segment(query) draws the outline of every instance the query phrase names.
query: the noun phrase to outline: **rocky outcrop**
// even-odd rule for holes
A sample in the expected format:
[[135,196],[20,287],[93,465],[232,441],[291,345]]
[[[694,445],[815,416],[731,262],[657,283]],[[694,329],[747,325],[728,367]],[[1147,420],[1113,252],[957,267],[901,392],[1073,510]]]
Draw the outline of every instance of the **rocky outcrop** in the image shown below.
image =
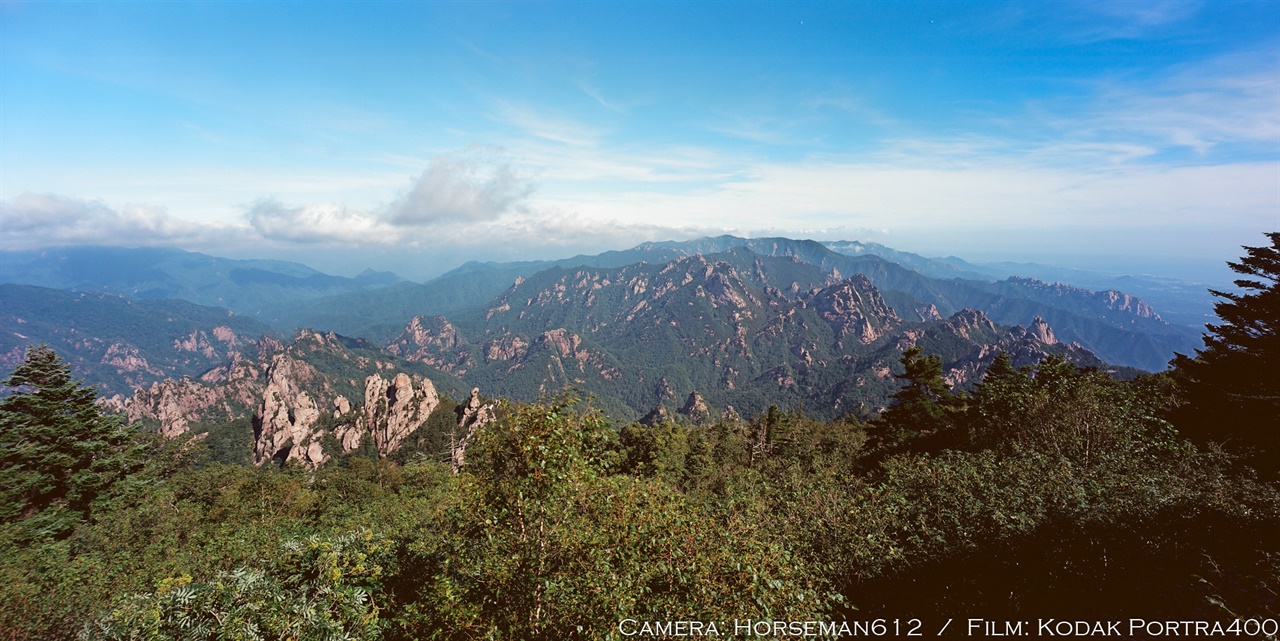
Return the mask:
[[[255,362],[233,352],[227,363],[209,370],[198,379],[163,380],[126,398],[118,396],[99,401],[108,409],[124,414],[130,422],[147,419],[158,422],[161,434],[171,438],[189,432],[193,424],[227,421],[252,416],[255,431],[254,462],[258,464],[293,461],[315,468],[339,452],[325,452],[322,443],[326,435],[320,418],[334,420],[333,432],[344,454],[356,450],[368,435],[380,456],[388,456],[422,425],[441,403],[433,381],[394,370],[398,368],[389,355],[382,359],[375,354],[352,351],[371,349],[364,341],[303,329],[290,346]],[[365,378],[363,406],[340,393],[357,385],[358,377]],[[279,344],[264,341],[258,348],[266,352]]]
[[672,418],[669,411],[666,407],[659,405],[644,416],[638,421],[641,425],[652,426],[671,422]]
[[678,413],[687,417],[695,424],[702,424],[710,421],[711,414],[704,398],[696,391],[691,392],[683,406],[677,410]]
[[207,358],[214,358],[216,353],[214,347],[212,346],[206,333],[202,331],[193,331],[191,334],[174,340],[173,344],[174,350],[198,353],[203,355]]
[[914,310],[916,315],[920,318],[920,320],[925,322],[939,320],[943,318],[936,306],[936,305],[931,304]]
[[456,410],[458,417],[458,425],[456,430],[451,436],[451,462],[454,473],[458,473],[465,464],[465,453],[477,430],[495,419],[494,406],[491,402],[487,404],[481,401],[478,388],[473,388],[466,403],[459,405]]
[[321,414],[316,401],[302,386],[316,377],[316,371],[308,364],[284,354],[274,356],[267,372],[267,382],[254,420],[256,433],[254,459],[257,466],[272,460],[284,462],[297,461],[311,467],[317,467],[328,459],[321,446],[321,433],[316,427]]
[[837,342],[841,347],[846,337],[853,337],[862,345],[870,344],[900,325],[901,321],[894,311],[882,298],[879,291],[864,274],[857,274],[852,277],[818,291],[809,303],[830,326],[835,333]]
[[398,448],[405,439],[423,425],[440,404],[439,397],[432,381],[400,373],[389,381],[376,374],[367,377],[365,383],[364,405],[354,425],[340,427],[335,434],[342,444],[344,452],[349,452],[358,447],[365,434],[371,435],[379,456],[385,457]]
[[1033,320],[1032,324],[1028,331],[1031,336],[1042,343],[1049,345],[1053,345],[1058,343],[1053,331],[1045,321],[1040,316],[1036,316]]
[[391,341],[387,349],[401,358],[412,361],[421,362],[445,372],[461,375],[466,373],[469,354],[465,348],[467,344],[455,326],[443,317],[424,317],[418,316],[413,318],[400,335]]
[[522,359],[527,353],[529,345],[521,336],[505,336],[488,341],[485,345],[484,353],[486,361],[509,361]]
[[944,327],[955,334],[968,340],[980,341],[984,337],[993,335],[998,332],[996,325],[984,312],[966,308],[954,314],[944,322]]
[[245,414],[247,409],[255,407],[260,403],[263,385],[260,380],[261,368],[254,362],[245,360],[234,353],[233,358],[224,366],[211,370],[198,380],[186,379],[167,379],[138,390],[128,398],[117,395],[98,401],[108,410],[124,415],[129,423],[146,419],[158,421],[160,433],[170,439],[186,433],[192,423],[207,421],[227,421]]
[[1095,301],[1109,309],[1127,313],[1139,318],[1150,318],[1158,320],[1164,320],[1147,303],[1131,295],[1115,290],[1107,290],[1093,294]]
[[113,366],[122,372],[131,372],[142,371],[157,375],[164,374],[150,365],[135,346],[122,343],[113,343],[108,348],[101,359],[102,363]]

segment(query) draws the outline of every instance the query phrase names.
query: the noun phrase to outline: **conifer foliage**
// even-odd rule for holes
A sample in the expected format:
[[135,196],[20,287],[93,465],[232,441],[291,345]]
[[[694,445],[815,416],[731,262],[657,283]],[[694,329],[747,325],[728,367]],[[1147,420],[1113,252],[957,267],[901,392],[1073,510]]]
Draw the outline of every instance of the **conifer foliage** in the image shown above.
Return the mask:
[[1238,262],[1228,263],[1232,270],[1246,277],[1234,281],[1240,293],[1211,290],[1221,300],[1214,307],[1223,324],[1206,326],[1209,332],[1204,338],[1205,348],[1198,351],[1194,359],[1180,354],[1174,362],[1177,377],[1187,391],[1186,418],[1183,429],[1190,435],[1243,447],[1253,452],[1249,462],[1259,465],[1259,471],[1270,474],[1280,473],[1275,457],[1280,454],[1280,231],[1266,234],[1271,242],[1269,247],[1245,247],[1246,255]]
[[887,451],[927,435],[943,431],[952,426],[952,420],[964,400],[952,394],[950,386],[944,378],[941,357],[933,354],[924,355],[922,346],[915,345],[903,351],[900,361],[905,373],[896,376],[907,383],[893,397],[894,405],[883,413],[875,440],[875,445]]
[[95,404],[96,392],[72,378],[70,367],[51,348],[41,345],[29,349],[24,360],[2,384],[17,390],[0,401],[0,519],[7,521],[38,517],[32,524],[40,531],[52,534],[64,532],[88,514],[95,499],[114,481],[129,472],[131,433],[120,417],[102,414]]

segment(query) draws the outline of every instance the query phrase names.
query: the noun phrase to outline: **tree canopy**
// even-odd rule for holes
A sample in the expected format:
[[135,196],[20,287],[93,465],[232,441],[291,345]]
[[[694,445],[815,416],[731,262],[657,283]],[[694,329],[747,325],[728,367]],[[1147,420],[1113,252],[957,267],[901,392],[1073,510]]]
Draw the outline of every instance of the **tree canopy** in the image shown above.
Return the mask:
[[1245,247],[1246,253],[1239,262],[1228,263],[1232,270],[1244,277],[1234,281],[1240,292],[1210,291],[1220,299],[1214,308],[1222,323],[1206,325],[1205,349],[1198,350],[1194,358],[1180,354],[1174,361],[1177,379],[1186,389],[1186,405],[1181,413],[1181,425],[1187,434],[1205,440],[1221,441],[1248,451],[1247,460],[1268,476],[1280,473],[1275,459],[1280,452],[1280,232],[1267,233],[1271,246]]
[[89,514],[92,504],[111,483],[131,470],[133,462],[130,450],[132,431],[125,426],[122,417],[101,414],[95,403],[96,391],[72,378],[70,367],[51,348],[41,345],[29,349],[24,360],[2,384],[17,390],[0,401],[0,486],[0,517],[7,521],[39,517],[32,525],[49,533],[60,533]]

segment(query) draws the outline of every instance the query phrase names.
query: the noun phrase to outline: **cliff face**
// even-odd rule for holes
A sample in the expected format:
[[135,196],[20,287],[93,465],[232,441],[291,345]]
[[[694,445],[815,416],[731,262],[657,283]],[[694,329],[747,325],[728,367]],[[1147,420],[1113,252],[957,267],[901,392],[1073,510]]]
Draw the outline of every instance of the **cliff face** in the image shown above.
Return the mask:
[[[330,430],[345,454],[358,448],[368,434],[381,457],[395,451],[409,435],[422,426],[441,403],[434,382],[422,376],[401,371],[393,356],[362,343],[332,334],[303,330],[288,347],[269,342],[258,346],[263,356],[253,361],[235,354],[226,364],[208,371],[198,379],[163,380],[126,398],[116,397],[102,401],[107,408],[124,414],[130,422],[147,419],[158,422],[161,434],[172,439],[189,431],[194,423],[227,421],[252,415],[255,437],[253,459],[256,464],[293,461],[315,468],[340,452],[326,452],[323,443]],[[357,384],[364,379],[363,396]]]
[[344,453],[354,450],[366,435],[371,435],[379,455],[385,457],[398,448],[405,439],[423,425],[440,404],[439,396],[431,380],[400,373],[389,381],[376,374],[367,377],[365,381],[364,403],[355,423],[340,426],[335,433],[342,445]]
[[885,302],[879,292],[865,275],[857,274],[852,277],[823,289],[814,296],[810,304],[832,328],[841,344],[848,336],[864,346],[872,343],[901,324],[899,317]]
[[234,419],[248,408],[260,403],[263,387],[263,369],[258,363],[241,358],[238,354],[233,354],[232,360],[222,367],[211,370],[197,380],[187,379],[167,379],[138,390],[130,397],[113,396],[99,401],[108,410],[124,414],[130,423],[144,419],[158,421],[160,433],[170,439],[186,433],[193,422]]
[[458,473],[465,464],[465,453],[476,432],[495,419],[495,406],[491,403],[483,403],[480,398],[478,388],[473,388],[466,403],[457,407],[458,425],[451,442],[451,462],[454,473]]
[[317,401],[302,387],[316,378],[317,372],[308,364],[285,355],[275,355],[268,370],[267,381],[258,410],[255,415],[255,464],[261,465],[273,459],[284,461],[299,461],[314,468],[328,459],[321,444],[322,433],[316,427],[321,414]]

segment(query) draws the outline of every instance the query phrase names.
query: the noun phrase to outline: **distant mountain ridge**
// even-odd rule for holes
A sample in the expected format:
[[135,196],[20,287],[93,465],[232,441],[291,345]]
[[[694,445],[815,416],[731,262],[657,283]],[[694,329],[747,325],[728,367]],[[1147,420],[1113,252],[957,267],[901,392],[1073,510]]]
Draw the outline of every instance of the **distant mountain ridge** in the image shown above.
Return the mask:
[[[981,310],[996,323],[1027,326],[1038,316],[1053,326],[1062,341],[1080,343],[1108,362],[1150,370],[1163,370],[1175,352],[1189,353],[1199,345],[1200,330],[1171,324],[1142,299],[1117,290],[1096,291],[1024,277],[959,278],[981,274],[981,270],[957,258],[931,259],[870,243],[824,243],[783,238],[741,238],[727,235],[690,241],[648,242],[630,249],[549,261],[468,263],[427,283],[393,282],[394,275],[367,273],[353,280],[329,276],[298,264],[278,261],[234,261],[173,250],[118,250],[80,248],[77,252],[49,253],[19,269],[11,269],[14,254],[5,254],[5,279],[40,279],[111,291],[129,285],[131,298],[167,295],[198,301],[218,300],[219,304],[266,321],[284,333],[299,327],[316,327],[385,344],[397,336],[414,317],[451,316],[486,305],[519,278],[528,279],[547,269],[617,268],[644,263],[661,265],[683,257],[740,251],[753,256],[784,257],[794,263],[813,266],[821,276],[797,276],[786,282],[818,286],[821,280],[864,273],[902,320],[921,321],[947,317],[964,308]],[[111,265],[96,275],[87,267],[95,256]],[[725,259],[746,270],[743,256]],[[829,245],[853,254],[834,252]]]
[[391,273],[368,270],[354,278],[329,275],[298,263],[275,260],[235,260],[169,248],[129,248],[83,246],[0,253],[0,282],[60,289],[125,295],[134,300],[180,299],[206,306],[224,307],[242,315],[260,317],[267,308],[348,292],[371,290],[392,285],[403,280]]
[[504,293],[482,308],[447,315],[413,318],[388,347],[398,357],[431,365],[494,394],[527,400],[569,385],[591,394],[605,411],[624,420],[637,419],[659,406],[677,407],[695,392],[717,412],[757,413],[771,404],[803,406],[816,416],[831,418],[849,412],[875,412],[886,406],[898,383],[894,376],[902,349],[915,343],[943,356],[950,379],[959,386],[973,383],[999,350],[1009,351],[1019,364],[1030,364],[1053,352],[1084,366],[1109,367],[1085,348],[1058,340],[1040,317],[1028,327],[1000,327],[980,311],[963,309],[948,319],[905,321],[884,299],[870,277],[858,273],[846,279],[791,256],[761,256],[739,246],[718,254],[694,254],[665,263],[636,263],[617,268],[555,267],[515,281]]
[[[425,284],[403,284],[384,290],[347,294],[290,307],[283,316],[271,317],[278,326],[298,325],[333,328],[340,332],[387,342],[414,316],[447,315],[484,305],[516,281],[553,268],[610,268],[642,263],[665,263],[678,258],[740,249],[764,256],[786,256],[834,275],[867,274],[903,318],[918,319],[949,315],[965,307],[984,310],[995,322],[1026,325],[1038,315],[1058,328],[1063,340],[1080,342],[1107,361],[1150,370],[1163,370],[1175,352],[1188,352],[1199,345],[1199,329],[1172,325],[1131,296],[1117,291],[1114,295],[1075,288],[1064,290],[1047,283],[1021,278],[1000,282],[993,276],[977,279],[957,278],[984,273],[959,259],[930,259],[870,243],[835,244],[850,252],[858,248],[858,256],[838,253],[819,242],[781,238],[743,238],[728,235],[687,241],[646,242],[627,250],[548,261],[496,262],[470,262]],[[1115,307],[1111,299],[1128,300],[1134,308]],[[931,277],[927,274],[946,274],[948,278]]]
[[90,292],[73,292],[32,286],[0,284],[0,368],[7,372],[21,362],[29,345],[47,343],[72,364],[74,374],[94,384],[105,394],[130,394],[136,388],[146,386],[163,379],[198,376],[241,353],[254,353],[273,340],[274,329],[256,319],[235,315],[225,309],[201,306],[181,300],[133,301],[119,295]]
[[1053,283],[1060,282],[1091,290],[1121,290],[1140,297],[1159,308],[1167,321],[1200,331],[1203,325],[1216,319],[1213,311],[1214,299],[1208,292],[1207,284],[1186,282],[1175,278],[1153,276],[1145,274],[1115,274],[1032,263],[999,262],[972,263],[953,256],[942,258],[929,258],[916,254],[894,250],[879,244],[854,241],[833,241],[822,243],[834,251],[850,255],[876,255],[933,278],[962,278],[974,280],[1003,280],[1010,277],[1030,277]]

